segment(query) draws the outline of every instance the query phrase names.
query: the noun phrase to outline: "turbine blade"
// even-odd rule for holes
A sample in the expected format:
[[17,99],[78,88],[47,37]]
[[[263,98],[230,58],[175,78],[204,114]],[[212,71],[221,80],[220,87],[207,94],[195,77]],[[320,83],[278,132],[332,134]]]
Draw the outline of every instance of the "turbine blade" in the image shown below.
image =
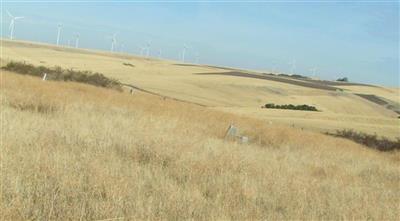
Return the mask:
[[12,19],[10,23],[9,28],[11,31],[13,24],[14,26],[14,19]]
[[25,17],[14,17],[15,20],[22,19]]
[[7,10],[6,11],[9,17],[14,18],[11,13]]

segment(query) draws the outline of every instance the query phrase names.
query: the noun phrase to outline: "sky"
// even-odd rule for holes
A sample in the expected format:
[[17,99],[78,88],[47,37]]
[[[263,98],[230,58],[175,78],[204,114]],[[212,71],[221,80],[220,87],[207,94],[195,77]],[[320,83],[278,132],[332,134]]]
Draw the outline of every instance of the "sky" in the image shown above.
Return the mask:
[[1,38],[8,38],[10,18],[5,11],[9,11],[14,16],[24,16],[24,19],[16,21],[14,34],[16,39],[56,44],[58,23],[62,24],[60,43],[64,45],[74,44],[76,33],[80,34],[79,47],[93,49],[110,50],[111,42],[110,36],[116,33],[116,49],[130,54],[140,54],[140,48],[150,44],[150,56],[158,57],[161,49],[162,58],[180,60],[184,45],[187,45],[186,58],[187,62],[224,66],[263,71],[275,71],[290,74],[299,74],[329,80],[334,80],[340,77],[348,77],[349,81],[399,87],[399,1],[259,1],[245,2],[221,1],[217,2],[207,1],[198,2],[192,1],[111,1],[10,1],[2,0]]

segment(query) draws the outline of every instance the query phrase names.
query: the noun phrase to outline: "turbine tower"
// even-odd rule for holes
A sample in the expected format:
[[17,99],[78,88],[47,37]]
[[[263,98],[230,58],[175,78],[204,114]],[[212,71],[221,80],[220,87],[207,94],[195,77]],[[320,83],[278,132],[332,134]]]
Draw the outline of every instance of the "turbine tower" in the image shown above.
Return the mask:
[[316,76],[316,74],[317,68],[315,67],[311,68],[310,70],[312,73],[313,78],[317,77]]
[[185,56],[187,48],[187,46],[188,45],[184,44],[182,54],[182,62],[185,63]]
[[158,58],[161,59],[162,53],[162,49],[159,49],[159,51]]
[[146,48],[143,46],[138,46],[138,47],[140,50],[140,56],[144,56],[144,52]]
[[78,32],[75,36],[75,48],[78,48],[79,46],[79,41],[80,35]]
[[198,64],[199,64],[199,52],[196,52],[195,63]]
[[60,38],[62,26],[61,22],[60,24],[58,24],[57,30],[58,28],[57,37],[57,42],[56,40],[57,47],[59,44]]
[[150,48],[151,44],[149,40],[147,44],[147,45],[146,49],[147,47],[146,56],[148,59],[150,55]]
[[274,62],[272,62],[272,73],[275,74],[277,69],[277,64],[274,60]]
[[14,37],[15,21],[23,18],[25,17],[14,17],[8,10],[7,13],[8,15],[11,19],[10,24],[9,26],[10,34],[10,38],[12,41]]
[[116,37],[117,33],[115,33],[110,37],[111,39],[111,49],[110,49],[112,53],[114,50],[117,42]]

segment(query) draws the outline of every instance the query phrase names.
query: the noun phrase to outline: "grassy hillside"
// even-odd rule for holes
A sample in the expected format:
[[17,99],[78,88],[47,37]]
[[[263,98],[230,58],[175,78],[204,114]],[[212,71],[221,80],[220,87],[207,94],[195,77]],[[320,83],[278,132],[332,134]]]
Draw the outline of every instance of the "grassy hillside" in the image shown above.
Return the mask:
[[[68,69],[97,72],[118,80],[123,83],[139,87],[148,91],[185,101],[204,105],[208,107],[257,119],[266,123],[272,122],[277,125],[292,126],[314,131],[331,132],[341,129],[348,129],[395,138],[400,132],[400,122],[397,118],[398,114],[384,106],[370,101],[355,94],[372,94],[387,101],[395,108],[400,108],[400,100],[399,89],[394,89],[361,85],[336,85],[331,82],[321,82],[304,79],[290,79],[286,77],[270,76],[266,79],[232,76],[220,74],[234,72],[235,70],[204,65],[178,64],[174,61],[151,59],[122,54],[113,54],[104,52],[58,47],[33,43],[1,40],[3,54],[0,57],[4,64],[8,61],[23,61],[36,66],[41,65],[49,67],[59,66]],[[274,110],[260,109],[265,103],[302,105],[304,104],[314,106],[322,112],[306,114],[285,110],[276,111]],[[338,91],[322,89],[336,87]],[[313,87],[318,82],[324,87]],[[254,75],[261,75],[260,73],[248,72]]]
[[[233,219],[237,220],[252,219],[359,219],[396,220],[400,215],[399,185],[400,179],[399,169],[400,157],[399,152],[384,153],[365,148],[353,142],[299,129],[266,123],[257,119],[236,115],[138,92],[133,94],[76,83],[43,81],[39,78],[24,76],[2,71],[1,76],[1,172],[1,220],[83,220],[120,219],[131,220],[140,219],[167,220],[188,219],[210,220]],[[241,144],[222,140],[226,129],[230,123],[235,124],[243,134],[250,137],[250,144]]]

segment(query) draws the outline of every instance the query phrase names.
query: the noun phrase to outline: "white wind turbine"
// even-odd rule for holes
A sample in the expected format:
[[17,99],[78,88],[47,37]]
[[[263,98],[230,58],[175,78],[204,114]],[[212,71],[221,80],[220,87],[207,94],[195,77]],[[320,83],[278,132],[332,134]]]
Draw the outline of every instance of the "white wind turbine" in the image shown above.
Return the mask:
[[149,40],[146,47],[147,51],[146,52],[146,57],[149,58],[150,54],[150,49],[151,43]]
[[10,25],[9,24],[10,34],[10,38],[12,41],[14,37],[15,21],[23,18],[25,17],[14,17],[8,10],[7,13],[10,18],[11,18]]
[[162,55],[162,49],[159,49],[158,59],[159,58],[160,59]]
[[57,47],[59,44],[60,38],[62,26],[61,22],[60,24],[58,24],[57,30],[58,28],[57,35],[57,42],[56,40]]
[[111,38],[111,47],[110,51],[113,52],[115,48],[117,42],[116,37],[117,33],[112,34],[114,35],[108,37],[110,40]]
[[184,44],[182,54],[182,62],[185,63],[185,56],[187,48],[187,46],[188,45]]
[[146,48],[143,46],[138,46],[138,47],[140,50],[140,56],[143,56]]
[[272,63],[272,72],[274,75],[277,71],[277,63],[278,62],[274,61]]
[[199,52],[196,52],[195,59],[195,63],[198,64],[199,64]]
[[78,48],[79,46],[79,41],[80,35],[78,32],[75,36],[75,48]]
[[316,76],[316,74],[317,68],[315,67],[311,68],[310,70],[312,73],[313,78],[317,77]]

